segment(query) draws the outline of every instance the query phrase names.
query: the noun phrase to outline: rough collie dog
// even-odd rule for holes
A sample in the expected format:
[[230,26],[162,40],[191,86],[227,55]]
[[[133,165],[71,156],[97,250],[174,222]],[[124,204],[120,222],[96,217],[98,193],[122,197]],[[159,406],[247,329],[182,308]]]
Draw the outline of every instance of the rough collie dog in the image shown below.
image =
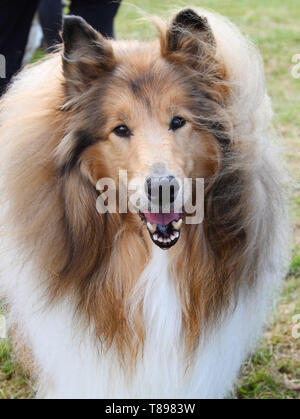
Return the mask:
[[[38,397],[51,398],[222,398],[231,393],[241,365],[261,334],[267,314],[284,273],[287,242],[287,228],[282,176],[269,130],[272,112],[265,90],[262,63],[257,51],[232,24],[217,15],[185,9],[179,12],[168,25],[156,19],[160,40],[149,42],[106,40],[78,17],[66,17],[62,32],[63,48],[45,61],[23,71],[15,80],[1,102],[0,117],[1,165],[1,291],[9,312],[10,325],[16,348],[37,382]],[[118,181],[119,169],[126,171],[129,184],[135,177],[141,180],[136,193],[152,201],[152,182],[171,183],[170,203],[182,194],[180,180],[204,178],[204,218],[202,223],[186,223],[186,210],[159,211],[100,213],[96,204],[102,193],[96,185],[104,177]]]

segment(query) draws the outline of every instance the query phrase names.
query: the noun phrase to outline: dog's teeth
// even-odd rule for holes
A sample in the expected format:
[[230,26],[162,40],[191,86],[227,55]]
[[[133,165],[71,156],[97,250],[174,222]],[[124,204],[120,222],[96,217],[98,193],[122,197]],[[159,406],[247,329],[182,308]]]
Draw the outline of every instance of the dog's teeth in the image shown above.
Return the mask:
[[156,242],[158,240],[158,236],[159,235],[155,234],[154,233],[153,238]]
[[163,238],[159,237],[158,240],[159,242],[163,243]]
[[172,241],[176,239],[175,235],[172,234],[170,237]]
[[147,222],[147,227],[149,231],[153,234],[154,234],[157,228],[157,225],[156,224],[152,224],[149,222]]
[[184,220],[180,219],[177,221],[172,222],[172,225],[174,229],[179,231],[181,229],[183,221]]

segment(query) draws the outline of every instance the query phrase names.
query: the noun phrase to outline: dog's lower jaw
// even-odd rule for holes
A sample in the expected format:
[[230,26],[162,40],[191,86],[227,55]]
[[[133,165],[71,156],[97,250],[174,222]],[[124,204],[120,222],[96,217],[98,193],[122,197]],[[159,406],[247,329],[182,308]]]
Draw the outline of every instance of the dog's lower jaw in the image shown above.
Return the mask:
[[[170,214],[165,214],[172,220],[164,224],[159,224],[159,219],[164,217],[159,215],[161,214],[150,215],[146,213],[140,213],[140,217],[146,226],[149,233],[150,237],[154,244],[164,250],[168,250],[176,244],[180,238],[181,230],[183,223],[182,214],[175,214],[170,218]],[[150,220],[154,220],[154,222],[150,222]]]

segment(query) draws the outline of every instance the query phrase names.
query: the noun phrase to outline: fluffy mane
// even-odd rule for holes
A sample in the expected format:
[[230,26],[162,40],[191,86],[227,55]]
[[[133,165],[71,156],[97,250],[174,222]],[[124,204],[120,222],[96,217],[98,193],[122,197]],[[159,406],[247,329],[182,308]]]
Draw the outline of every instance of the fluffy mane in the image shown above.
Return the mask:
[[[45,308],[65,299],[74,303],[78,323],[93,330],[94,336],[106,350],[115,344],[121,359],[135,359],[145,340],[143,309],[145,290],[138,280],[151,258],[152,250],[142,226],[138,227],[130,214],[106,214],[100,216],[96,210],[97,191],[84,173],[85,168],[80,159],[74,164],[74,152],[80,155],[75,136],[92,122],[93,106],[100,93],[91,87],[82,92],[80,87],[86,81],[77,79],[73,69],[75,57],[66,57],[68,51],[60,51],[42,62],[27,68],[18,75],[0,103],[1,197],[3,212],[1,219],[1,234],[3,238],[9,237],[18,243],[18,255],[24,263],[30,259],[38,273],[34,286],[39,289]],[[110,52],[106,50],[106,66],[113,65],[112,53],[117,61],[128,55],[142,56],[151,64],[160,53],[174,68],[185,67],[183,78],[206,90],[207,108],[199,104],[207,114],[197,115],[198,107],[194,109],[195,123],[218,140],[220,152],[217,159],[218,172],[205,183],[205,219],[201,225],[189,226],[183,231],[180,243],[170,251],[170,266],[181,302],[182,316],[182,333],[188,350],[197,348],[202,331],[217,323],[223,314],[233,309],[241,289],[252,291],[262,273],[272,272],[279,281],[285,266],[285,247],[287,232],[282,173],[279,168],[276,145],[270,139],[272,111],[265,89],[262,62],[256,48],[242,36],[235,26],[215,14],[199,11],[208,20],[203,20],[203,32],[197,33],[194,26],[184,28],[179,21],[175,25],[158,22],[160,42],[145,43],[108,41]],[[2,289],[12,310],[16,312],[13,289],[19,281],[2,278]],[[173,54],[174,32],[181,52]],[[207,42],[210,36],[205,27],[209,23],[215,42]],[[106,88],[109,80],[105,79],[102,88]],[[1,258],[6,256],[3,244]],[[74,170],[68,170],[68,165],[74,165]],[[103,171],[108,163],[103,161]]]

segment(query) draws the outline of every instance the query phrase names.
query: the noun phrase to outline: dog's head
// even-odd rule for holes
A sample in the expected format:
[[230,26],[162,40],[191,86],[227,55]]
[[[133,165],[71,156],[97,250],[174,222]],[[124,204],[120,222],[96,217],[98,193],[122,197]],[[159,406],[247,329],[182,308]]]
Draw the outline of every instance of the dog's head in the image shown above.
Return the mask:
[[[226,88],[224,71],[216,56],[216,43],[207,19],[199,16],[192,10],[186,9],[179,13],[167,27],[159,26],[160,42],[141,43],[137,42],[119,42],[106,40],[79,17],[65,17],[62,37],[64,42],[63,64],[66,101],[63,109],[69,113],[68,133],[60,145],[58,153],[62,172],[67,175],[78,169],[93,187],[97,187],[99,180],[109,178],[115,181],[116,187],[120,191],[119,170],[126,170],[129,188],[130,210],[134,208],[145,223],[153,242],[165,250],[177,243],[187,213],[185,205],[189,199],[195,203],[194,182],[188,192],[185,187],[185,179],[205,179],[205,191],[209,189],[220,168],[220,157],[226,144],[226,119],[223,112]],[[141,222],[136,214],[134,222]],[[117,210],[121,204],[118,199]]]

